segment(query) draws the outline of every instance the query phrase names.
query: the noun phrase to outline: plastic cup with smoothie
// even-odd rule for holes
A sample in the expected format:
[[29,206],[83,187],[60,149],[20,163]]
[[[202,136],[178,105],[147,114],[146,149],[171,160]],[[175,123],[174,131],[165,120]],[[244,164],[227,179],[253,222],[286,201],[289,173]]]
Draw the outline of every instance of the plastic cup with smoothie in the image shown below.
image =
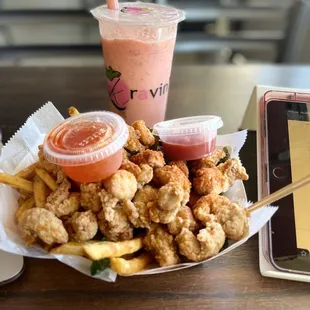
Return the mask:
[[164,120],[168,95],[170,75],[177,32],[177,24],[184,19],[184,12],[171,7],[150,3],[132,2],[130,3],[120,3],[118,8],[111,10],[105,5],[96,8],[91,11],[95,18],[98,19],[106,72],[106,78],[112,111],[121,115],[129,124],[138,119],[144,120],[148,126],[152,126],[156,123]]

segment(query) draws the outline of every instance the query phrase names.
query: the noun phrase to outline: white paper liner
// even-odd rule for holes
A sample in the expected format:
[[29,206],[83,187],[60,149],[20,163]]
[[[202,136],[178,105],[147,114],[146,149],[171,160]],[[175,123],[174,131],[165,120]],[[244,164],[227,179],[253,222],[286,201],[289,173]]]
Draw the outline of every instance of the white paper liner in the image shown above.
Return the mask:
[[[52,103],[49,102],[42,107],[28,118],[26,122],[9,141],[3,148],[0,160],[0,170],[11,174],[15,174],[37,160],[38,145],[42,143],[45,136],[54,126],[64,119]],[[18,228],[15,222],[15,213],[18,207],[17,199],[19,195],[16,190],[2,184],[0,187],[0,249],[12,253],[31,257],[51,259],[55,258],[86,275],[91,276],[90,272],[91,260],[82,257],[67,255],[52,255],[41,248],[34,246],[26,246],[18,231]],[[267,223],[274,213],[276,212],[277,208],[267,207],[253,213],[250,219],[250,233],[248,237],[238,242],[233,243],[217,255],[205,261],[212,260],[230,251],[244,243],[252,236],[260,230],[263,225]],[[217,147],[230,146],[232,153],[232,157],[238,157],[240,150],[244,144],[247,136],[247,130],[234,133],[233,134],[218,136],[217,141]],[[232,201],[241,203],[245,206],[251,205],[248,201],[242,181],[237,181],[229,190],[225,195]],[[132,275],[146,275],[162,273],[191,267],[205,262],[195,263],[182,263],[174,266],[162,267],[157,267],[139,272]],[[111,269],[107,269],[100,274],[92,277],[110,282],[114,282],[117,275]]]

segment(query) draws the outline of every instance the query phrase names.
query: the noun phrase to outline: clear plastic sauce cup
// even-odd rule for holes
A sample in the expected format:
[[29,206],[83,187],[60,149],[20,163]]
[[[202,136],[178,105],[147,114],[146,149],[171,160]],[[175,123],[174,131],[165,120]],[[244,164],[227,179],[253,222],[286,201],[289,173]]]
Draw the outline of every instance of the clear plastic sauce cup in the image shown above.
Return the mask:
[[223,126],[223,123],[221,118],[217,116],[206,115],[204,116],[197,116],[181,118],[158,123],[153,126],[153,133],[158,136],[159,136],[162,142],[165,153],[170,160],[196,160],[210,154],[215,150],[216,144],[217,130]]
[[68,119],[63,122],[50,131],[50,133],[46,136],[43,147],[44,154],[47,160],[58,165],[62,166],[67,175],[76,182],[95,182],[100,181],[109,177],[118,170],[121,165],[122,159],[122,149],[128,138],[128,129],[123,119],[115,113],[102,111],[97,112],[83,113]]

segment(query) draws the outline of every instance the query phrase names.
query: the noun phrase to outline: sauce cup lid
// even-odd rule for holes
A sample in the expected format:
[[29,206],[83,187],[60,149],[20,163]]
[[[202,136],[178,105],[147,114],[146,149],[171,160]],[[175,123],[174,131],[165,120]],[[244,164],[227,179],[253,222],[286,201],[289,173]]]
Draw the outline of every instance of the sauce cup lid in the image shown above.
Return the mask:
[[175,119],[162,122],[155,124],[153,128],[153,134],[159,136],[175,136],[192,135],[201,133],[205,133],[217,130],[223,126],[223,122],[221,118],[222,117],[210,115],[204,115],[200,116],[194,116]]
[[112,155],[121,149],[128,139],[128,129],[124,120],[118,115],[114,113],[105,111],[97,111],[95,112],[83,113],[69,118],[52,129],[45,138],[43,146],[43,152],[46,159],[53,163],[63,166],[79,166],[93,163],[104,159]]

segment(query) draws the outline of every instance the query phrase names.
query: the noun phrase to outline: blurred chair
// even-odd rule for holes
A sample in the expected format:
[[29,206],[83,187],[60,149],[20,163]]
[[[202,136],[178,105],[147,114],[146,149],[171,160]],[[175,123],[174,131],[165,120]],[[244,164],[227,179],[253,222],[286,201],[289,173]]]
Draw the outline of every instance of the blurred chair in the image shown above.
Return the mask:
[[310,52],[309,54],[310,46],[310,0],[297,0],[293,6],[289,13],[288,20],[287,28],[284,41],[279,45],[278,62],[283,63],[310,63]]

